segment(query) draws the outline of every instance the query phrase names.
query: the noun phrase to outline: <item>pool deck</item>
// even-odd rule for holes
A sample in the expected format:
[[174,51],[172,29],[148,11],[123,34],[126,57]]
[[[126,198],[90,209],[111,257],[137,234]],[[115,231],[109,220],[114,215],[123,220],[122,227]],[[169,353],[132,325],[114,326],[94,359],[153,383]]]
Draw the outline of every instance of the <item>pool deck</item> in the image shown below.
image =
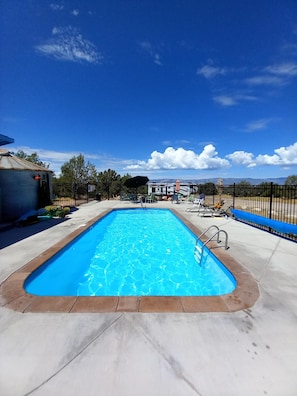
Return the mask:
[[[32,312],[21,313],[8,307],[6,301],[0,300],[0,394],[4,396],[44,395],[60,395],[153,396],[245,396],[256,395],[295,396],[297,388],[297,244],[233,220],[220,217],[200,217],[194,212],[186,212],[186,202],[179,205],[163,202],[146,206],[174,208],[202,231],[215,224],[228,232],[230,248],[227,253],[242,265],[256,280],[260,294],[253,306],[234,312],[173,313],[113,312],[98,313]],[[82,205],[64,221],[58,221],[49,227],[43,222],[22,228],[7,229],[0,232],[0,282],[2,283],[16,271],[70,234],[82,228],[93,218],[113,207],[132,207],[132,203],[116,201],[101,201]]]

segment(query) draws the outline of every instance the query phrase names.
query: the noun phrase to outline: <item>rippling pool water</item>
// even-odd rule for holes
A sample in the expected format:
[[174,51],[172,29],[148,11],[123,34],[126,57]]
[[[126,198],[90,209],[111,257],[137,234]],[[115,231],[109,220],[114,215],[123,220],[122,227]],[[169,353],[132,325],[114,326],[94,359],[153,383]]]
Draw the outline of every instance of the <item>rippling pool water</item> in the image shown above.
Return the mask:
[[194,250],[196,242],[196,237],[170,210],[162,209],[136,209],[114,210],[104,217],[31,275],[25,282],[25,288],[27,292],[38,295],[57,296],[173,296],[205,296],[226,294],[235,290],[236,282],[233,276],[217,259],[208,249],[204,249],[203,268],[198,264],[194,257]]

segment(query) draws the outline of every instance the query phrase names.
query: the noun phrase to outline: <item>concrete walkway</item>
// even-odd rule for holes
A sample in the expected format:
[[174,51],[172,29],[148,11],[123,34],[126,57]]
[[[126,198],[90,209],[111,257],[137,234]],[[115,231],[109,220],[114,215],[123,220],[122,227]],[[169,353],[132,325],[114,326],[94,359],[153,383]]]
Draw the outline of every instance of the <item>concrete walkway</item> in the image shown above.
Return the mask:
[[[168,314],[122,313],[79,314],[43,313],[21,313],[10,310],[3,305],[0,309],[0,396],[53,395],[155,396],[245,396],[270,395],[295,396],[297,392],[297,244],[277,237],[230,219],[220,218],[201,218],[195,213],[186,212],[187,203],[173,206],[202,230],[215,223],[229,233],[229,253],[252,273],[258,282],[261,296],[251,309],[230,313],[198,313],[194,314],[172,313]],[[33,232],[31,236],[15,236],[16,229],[0,232],[1,244],[7,246],[0,251],[0,282],[4,281],[10,274],[70,233],[110,207],[128,206],[132,204],[116,201],[102,201],[83,205],[66,220],[50,228]],[[153,205],[163,207],[172,204],[158,203]]]

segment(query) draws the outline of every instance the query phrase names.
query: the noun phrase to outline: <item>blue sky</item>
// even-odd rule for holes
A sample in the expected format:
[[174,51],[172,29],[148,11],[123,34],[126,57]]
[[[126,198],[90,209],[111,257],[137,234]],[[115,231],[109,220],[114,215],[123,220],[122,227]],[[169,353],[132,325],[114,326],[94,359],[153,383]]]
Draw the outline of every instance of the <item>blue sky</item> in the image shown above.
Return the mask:
[[286,177],[297,173],[297,0],[206,0],[126,0],[78,1],[2,0],[0,7],[1,80],[0,101],[0,133],[16,139],[14,143],[4,147],[12,151],[23,150],[27,153],[35,152],[58,175],[62,164],[80,153],[100,171],[110,168],[121,174],[145,175],[152,179],[168,178],[193,179],[238,177],[247,178]]

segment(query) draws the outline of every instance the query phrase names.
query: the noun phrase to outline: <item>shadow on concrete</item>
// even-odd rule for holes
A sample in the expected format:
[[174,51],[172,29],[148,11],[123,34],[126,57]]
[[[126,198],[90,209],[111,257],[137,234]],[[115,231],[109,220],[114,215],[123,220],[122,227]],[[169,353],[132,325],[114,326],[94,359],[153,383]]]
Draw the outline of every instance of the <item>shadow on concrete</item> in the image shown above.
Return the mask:
[[49,218],[51,219],[42,220],[34,224],[23,226],[17,226],[13,225],[9,227],[9,226],[1,230],[0,231],[0,249],[7,247],[19,241],[27,238],[33,235],[50,228],[55,226],[65,221],[70,220],[67,218]]

